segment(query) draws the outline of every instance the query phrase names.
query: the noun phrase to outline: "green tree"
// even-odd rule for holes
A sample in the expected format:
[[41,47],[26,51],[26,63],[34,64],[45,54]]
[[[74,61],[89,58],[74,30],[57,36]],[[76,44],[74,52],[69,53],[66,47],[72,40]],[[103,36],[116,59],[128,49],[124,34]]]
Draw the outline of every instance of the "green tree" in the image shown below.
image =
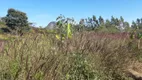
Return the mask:
[[104,25],[104,20],[100,15],[99,20],[100,25]]
[[6,25],[12,30],[20,32],[23,30],[25,30],[29,29],[28,24],[28,18],[26,14],[26,13],[16,10],[11,8],[12,9],[8,9],[8,12],[5,18]]
[[79,26],[77,26],[79,32],[80,31],[81,31],[85,29],[85,20],[83,19],[81,19],[79,23]]
[[87,29],[90,30],[90,29],[93,30],[95,29],[94,21],[93,18],[88,17],[88,19],[86,19],[87,23],[86,21],[87,25]]
[[136,22],[139,29],[142,29],[142,19],[137,18],[137,21]]
[[111,26],[111,22],[107,19],[105,23],[106,28],[112,27]]
[[97,16],[93,15],[93,21],[96,22],[96,17]]
[[125,32],[130,32],[131,30],[130,26],[128,22],[124,22],[124,28]]
[[116,18],[115,21],[115,26],[119,26],[120,24],[120,22],[118,18]]
[[123,18],[124,17],[120,16],[119,24],[120,28],[124,28],[123,29],[125,28],[127,24],[123,24],[125,23]]
[[120,17],[120,20],[123,24],[124,20],[124,19],[121,15]]
[[136,21],[139,26],[140,23],[140,19],[138,18],[137,17],[137,21]]
[[95,15],[93,15],[92,19],[93,17],[93,26],[97,27],[99,24],[98,25],[98,20],[97,20]]
[[140,20],[142,25],[142,18]]
[[133,21],[132,20],[132,25],[130,26],[134,29],[137,29],[137,24]]
[[115,19],[112,15],[111,20],[111,24],[114,25],[115,25]]
[[99,27],[99,22],[100,21],[96,20],[96,27]]

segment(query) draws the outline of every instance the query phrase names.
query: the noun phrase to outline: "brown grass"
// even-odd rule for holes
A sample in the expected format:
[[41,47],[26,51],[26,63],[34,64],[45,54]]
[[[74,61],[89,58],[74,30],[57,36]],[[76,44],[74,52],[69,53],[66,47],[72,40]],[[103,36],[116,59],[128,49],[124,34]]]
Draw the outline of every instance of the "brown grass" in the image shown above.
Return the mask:
[[1,59],[0,66],[0,76],[2,80],[95,80],[93,79],[100,80],[130,80],[129,76],[125,74],[127,69],[131,64],[133,62],[138,60],[137,56],[140,55],[140,50],[136,49],[129,45],[130,41],[128,38],[123,37],[125,35],[114,35],[116,36],[115,37],[119,36],[119,38],[112,38],[111,36],[115,36],[111,34],[112,35],[108,38],[109,34],[101,34],[101,36],[95,33],[91,32],[83,32],[78,34],[74,34],[73,38],[62,41],[56,39],[54,34],[32,34],[24,35],[23,37],[19,37],[15,39],[10,40],[5,44],[5,48],[2,54],[4,55],[0,55],[0,61]]

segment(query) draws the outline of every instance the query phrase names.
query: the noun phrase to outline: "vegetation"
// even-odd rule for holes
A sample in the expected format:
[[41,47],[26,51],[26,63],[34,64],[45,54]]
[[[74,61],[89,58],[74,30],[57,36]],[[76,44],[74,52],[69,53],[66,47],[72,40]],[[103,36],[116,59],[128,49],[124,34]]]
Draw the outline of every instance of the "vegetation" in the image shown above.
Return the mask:
[[131,28],[128,22],[124,21],[123,17],[117,18],[112,16],[110,20],[104,20],[101,16],[97,19],[95,15],[92,16],[92,18],[82,19],[80,21],[77,25],[73,18],[67,18],[61,15],[57,18],[55,28],[48,30],[48,28],[40,28],[30,27],[26,14],[20,11],[13,9],[9,9],[7,15],[4,19],[0,24],[5,25],[5,28],[12,29],[16,34],[18,31],[18,34],[26,28],[32,28],[21,35],[8,34],[12,31],[7,32],[3,31],[0,36],[0,80],[59,80],[132,80],[141,79],[142,75],[141,67],[142,65],[142,56],[141,51],[142,53],[141,37],[142,39],[141,30],[141,22],[138,18],[135,23],[134,20]]
[[28,20],[27,22],[28,18],[26,15],[26,13],[13,9],[9,9],[8,11],[8,15],[7,13],[6,17],[4,17],[5,22],[9,29],[20,32],[23,30],[29,29],[28,28]]

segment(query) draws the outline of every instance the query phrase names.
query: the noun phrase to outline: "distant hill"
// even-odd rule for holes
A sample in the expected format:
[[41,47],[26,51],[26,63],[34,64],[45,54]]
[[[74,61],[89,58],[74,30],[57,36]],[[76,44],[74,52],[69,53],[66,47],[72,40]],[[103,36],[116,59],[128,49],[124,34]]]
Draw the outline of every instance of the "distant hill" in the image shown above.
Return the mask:
[[56,23],[57,22],[53,21],[51,22],[47,25],[46,29],[55,29],[56,25]]

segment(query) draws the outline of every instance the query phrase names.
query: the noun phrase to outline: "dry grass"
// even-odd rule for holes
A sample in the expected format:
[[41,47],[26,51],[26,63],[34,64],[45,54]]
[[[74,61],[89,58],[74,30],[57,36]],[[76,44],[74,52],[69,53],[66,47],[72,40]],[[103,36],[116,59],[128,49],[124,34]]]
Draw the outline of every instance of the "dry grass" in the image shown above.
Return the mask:
[[129,40],[125,38],[119,38],[119,39],[103,37],[99,38],[92,33],[86,32],[82,32],[84,33],[75,34],[72,39],[61,41],[60,41],[56,39],[54,34],[31,34],[25,35],[22,37],[18,37],[18,38],[7,41],[4,51],[0,54],[0,79],[3,80],[130,80],[130,78],[125,74],[126,68],[128,68],[133,61],[137,60],[137,53],[140,53],[140,51],[129,46]]

